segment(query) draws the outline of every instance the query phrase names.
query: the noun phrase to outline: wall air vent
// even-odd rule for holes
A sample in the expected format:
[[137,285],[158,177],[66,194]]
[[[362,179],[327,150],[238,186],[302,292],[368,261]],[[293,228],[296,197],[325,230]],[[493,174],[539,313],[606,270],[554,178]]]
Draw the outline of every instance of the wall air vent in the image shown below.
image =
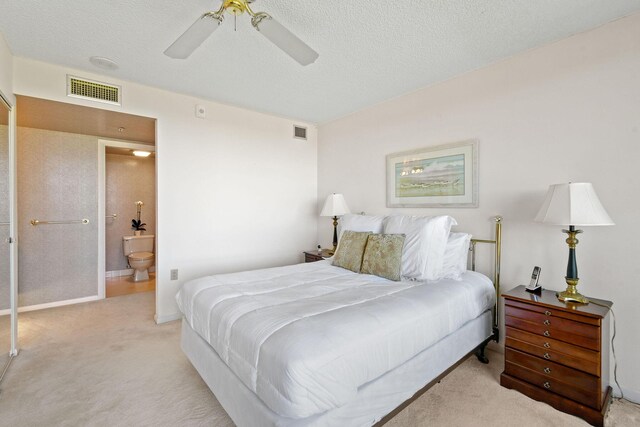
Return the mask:
[[67,78],[67,96],[91,100],[116,105],[121,105],[121,87],[119,86],[109,84],[76,77],[68,75]]
[[307,140],[307,129],[308,128],[295,125],[294,126],[294,138],[298,139]]

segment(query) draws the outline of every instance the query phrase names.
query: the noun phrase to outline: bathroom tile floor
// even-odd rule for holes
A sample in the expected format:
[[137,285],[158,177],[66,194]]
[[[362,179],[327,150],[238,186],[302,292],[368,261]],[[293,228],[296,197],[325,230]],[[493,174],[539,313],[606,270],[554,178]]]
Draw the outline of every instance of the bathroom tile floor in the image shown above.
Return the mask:
[[155,273],[149,273],[149,280],[145,281],[133,282],[132,277],[134,276],[123,276],[107,278],[106,281],[106,298],[142,292],[146,292],[155,290]]

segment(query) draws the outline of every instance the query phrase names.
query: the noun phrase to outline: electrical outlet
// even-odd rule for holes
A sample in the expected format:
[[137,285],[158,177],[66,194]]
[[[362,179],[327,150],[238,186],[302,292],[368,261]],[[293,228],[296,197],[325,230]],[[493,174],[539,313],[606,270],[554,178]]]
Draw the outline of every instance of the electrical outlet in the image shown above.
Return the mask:
[[171,280],[178,280],[178,269],[173,269],[170,271],[171,275]]

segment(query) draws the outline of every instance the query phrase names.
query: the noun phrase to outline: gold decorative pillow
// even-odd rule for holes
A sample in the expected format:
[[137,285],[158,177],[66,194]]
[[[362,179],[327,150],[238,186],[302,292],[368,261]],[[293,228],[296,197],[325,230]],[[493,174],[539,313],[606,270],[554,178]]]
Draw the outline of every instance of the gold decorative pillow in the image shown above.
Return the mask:
[[333,265],[340,267],[359,273],[361,268],[364,253],[367,242],[368,236],[372,234],[371,232],[357,232],[349,230],[345,230],[342,236],[333,259]]
[[399,281],[401,277],[402,259],[402,252],[405,238],[405,234],[371,234],[368,239],[362,262],[361,273],[366,274],[372,274],[395,281]]

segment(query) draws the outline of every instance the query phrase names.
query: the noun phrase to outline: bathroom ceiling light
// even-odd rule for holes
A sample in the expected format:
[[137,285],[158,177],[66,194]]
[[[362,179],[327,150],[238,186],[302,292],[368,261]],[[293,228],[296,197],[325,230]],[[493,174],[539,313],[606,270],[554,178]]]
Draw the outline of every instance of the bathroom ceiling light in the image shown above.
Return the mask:
[[142,157],[147,157],[151,155],[151,152],[147,151],[134,150],[133,153],[135,156]]

